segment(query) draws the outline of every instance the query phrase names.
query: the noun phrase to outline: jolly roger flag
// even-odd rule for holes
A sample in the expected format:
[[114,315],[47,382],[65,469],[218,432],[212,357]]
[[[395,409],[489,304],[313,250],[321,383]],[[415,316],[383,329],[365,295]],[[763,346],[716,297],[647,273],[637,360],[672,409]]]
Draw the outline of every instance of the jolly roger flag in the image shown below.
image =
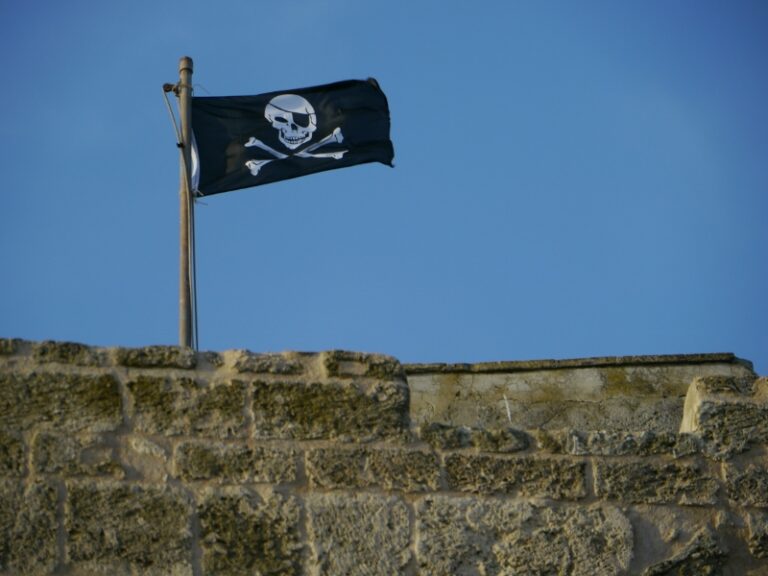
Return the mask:
[[193,137],[193,187],[199,195],[209,195],[369,162],[379,162],[392,166],[394,151],[389,135],[390,123],[387,99],[374,78],[366,81],[353,80],[313,87],[274,92],[253,96],[213,97],[192,97],[191,113]]

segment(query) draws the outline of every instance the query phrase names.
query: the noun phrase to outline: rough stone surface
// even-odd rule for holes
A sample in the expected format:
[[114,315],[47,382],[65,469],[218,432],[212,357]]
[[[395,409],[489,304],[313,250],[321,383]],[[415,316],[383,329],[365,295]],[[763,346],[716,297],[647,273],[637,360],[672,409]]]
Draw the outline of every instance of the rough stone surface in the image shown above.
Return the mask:
[[596,469],[596,493],[602,498],[632,503],[641,503],[693,505],[711,505],[715,503],[720,485],[704,466],[691,465],[675,463],[655,463],[643,461],[625,461],[623,462],[599,462]]
[[755,558],[768,559],[768,513],[761,511],[753,511],[747,514],[748,538],[748,546],[751,553]]
[[84,481],[80,482],[70,481],[67,485],[68,496],[66,501],[65,520],[67,558],[69,563],[86,571],[92,570],[95,565],[104,569],[120,573],[130,569],[140,573],[191,575],[191,505],[182,493],[172,488],[114,482]]
[[725,459],[748,450],[751,445],[758,443],[768,444],[768,378],[757,379],[748,377],[721,377],[697,377],[690,386],[685,402],[685,411],[681,425],[681,431],[699,434],[706,441],[708,451],[717,458]]
[[124,477],[124,472],[121,466],[115,462],[111,447],[106,444],[104,435],[87,434],[78,436],[41,432],[35,436],[32,445],[32,458],[34,470],[39,474],[71,476],[107,476]]
[[693,538],[681,551],[670,558],[649,567],[643,572],[643,576],[674,576],[678,575],[713,576],[722,574],[723,559],[726,555],[726,550],[721,546],[716,537],[710,529],[704,529]]
[[446,480],[449,487],[456,490],[486,494],[511,494],[529,497],[546,497],[565,500],[577,500],[587,496],[586,473],[586,463],[582,461],[572,461],[567,459],[520,457],[506,457],[457,453],[447,456],[445,460]]
[[0,570],[7,570],[14,574],[35,575],[50,574],[55,568],[57,549],[57,531],[56,512],[58,495],[55,486],[46,482],[36,482],[24,489],[20,483],[0,480]]
[[328,378],[354,378],[365,377],[380,380],[405,380],[405,375],[402,365],[395,359],[388,356],[346,351],[331,351],[322,353],[322,358]]
[[310,563],[318,576],[345,576],[388,575],[401,574],[411,560],[410,539],[410,524],[408,508],[400,498],[366,494],[341,493],[335,494],[313,495],[307,498],[308,528],[311,545]]
[[72,364],[83,366],[97,366],[106,363],[103,350],[77,343],[46,341],[33,346],[33,354],[36,361],[40,363],[49,363]]
[[24,457],[24,446],[20,435],[10,432],[6,433],[0,430],[0,477],[5,476],[19,476],[23,473],[25,464]]
[[727,476],[727,490],[728,498],[735,503],[741,506],[750,507],[768,508],[768,467],[760,465],[749,465],[746,470],[740,471],[733,467],[728,467]]
[[49,425],[59,431],[68,431],[88,430],[94,432],[113,430],[122,423],[121,399],[117,381],[111,376],[106,374],[96,376],[73,374],[41,373],[26,374],[0,373],[0,414],[4,414],[0,422],[0,429],[24,431],[41,424]]
[[245,385],[237,381],[214,384],[202,384],[191,378],[167,378],[148,376],[141,376],[129,382],[127,386],[133,405],[133,417],[137,429],[143,432],[173,435],[197,435],[217,438],[228,437],[244,437],[246,433],[245,394]]
[[176,454],[176,473],[184,481],[210,480],[216,483],[261,483],[280,484],[294,482],[297,476],[297,455],[295,450],[282,448],[254,447],[240,443],[234,444],[213,444],[197,442],[185,442],[178,447]]
[[351,380],[342,382],[338,381],[301,383],[275,382],[255,382],[253,386],[253,411],[257,438],[303,439],[335,439],[345,441],[367,441],[379,439],[400,437],[407,429],[408,389],[404,382],[396,381],[373,381],[367,382]]
[[193,369],[197,364],[197,357],[195,352],[189,348],[170,346],[148,346],[148,347],[132,349],[124,348],[115,349],[115,360],[118,365],[137,368],[168,368]]
[[203,573],[227,576],[253,575],[288,576],[303,574],[302,560],[303,556],[300,534],[300,510],[295,499],[274,494],[265,500],[254,492],[241,487],[207,490],[200,498],[200,521]]
[[[0,339],[0,576],[135,576],[278,575],[527,576],[680,575],[765,576],[768,570],[768,379],[755,377],[748,364],[729,355],[624,358],[419,368],[406,380],[401,364],[389,357],[351,352],[256,354],[240,351],[201,353],[171,346],[133,350],[92,348],[80,344]],[[430,419],[409,419],[410,387],[425,399],[424,378],[441,382]]]
[[555,454],[568,454],[578,456],[645,456],[670,455],[677,458],[702,452],[700,437],[694,435],[665,432],[640,431],[636,432],[604,431],[585,432],[572,430],[547,431],[543,430],[536,434],[538,445],[542,449]]
[[330,448],[308,451],[306,458],[306,467],[308,480],[311,486],[326,488],[344,488],[377,487],[405,492],[416,492],[439,489],[440,466],[439,457],[435,453],[413,450],[378,449],[374,450],[349,450]]
[[511,453],[526,450],[531,444],[530,437],[525,432],[511,428],[491,429],[475,429],[464,426],[454,426],[438,423],[433,423],[421,427],[419,431],[420,437],[436,449],[453,449],[471,447],[476,447],[488,452]]
[[677,432],[683,412],[683,398],[692,379],[703,376],[754,377],[751,366],[729,354],[604,358],[559,361],[503,362],[468,365],[404,365],[411,389],[411,419],[417,423],[442,422],[453,425],[487,428],[499,428],[505,425],[524,430],[569,428],[587,430],[647,430]]
[[439,576],[461,576],[523,574],[537,575],[602,576],[624,574],[631,560],[633,539],[631,524],[617,508],[604,505],[586,507],[545,505],[521,500],[460,498],[430,496],[417,503],[417,551],[420,574]]
[[21,342],[19,339],[4,338],[0,338],[0,356],[7,356],[15,354],[17,351]]
[[303,355],[296,353],[270,354],[255,354],[248,351],[240,351],[237,356],[234,362],[234,368],[240,373],[247,373],[281,375],[299,375],[305,373],[305,366],[303,360]]

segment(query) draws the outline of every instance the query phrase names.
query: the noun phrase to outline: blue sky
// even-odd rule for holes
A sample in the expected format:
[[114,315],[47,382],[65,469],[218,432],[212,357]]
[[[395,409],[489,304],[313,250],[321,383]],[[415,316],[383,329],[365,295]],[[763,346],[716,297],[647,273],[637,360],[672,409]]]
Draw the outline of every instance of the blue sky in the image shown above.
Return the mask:
[[206,198],[197,208],[199,343],[202,350],[245,348],[256,351],[348,349],[392,354],[405,362],[451,362],[731,351],[754,362],[758,373],[768,374],[768,74],[768,3],[761,1],[389,1],[317,0],[205,2],[194,1],[70,2],[0,0],[0,164],[4,178],[0,216],[0,336],[128,346],[178,343],[178,154],[160,86],[178,80],[178,58],[192,56],[196,95],[256,94],[355,78],[377,77],[390,102],[396,168],[371,164]]

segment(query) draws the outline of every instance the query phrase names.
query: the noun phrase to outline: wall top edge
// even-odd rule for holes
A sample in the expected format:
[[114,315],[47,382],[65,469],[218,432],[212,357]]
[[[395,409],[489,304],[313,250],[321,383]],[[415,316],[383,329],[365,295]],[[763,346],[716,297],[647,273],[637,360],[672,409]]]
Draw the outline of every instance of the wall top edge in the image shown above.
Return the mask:
[[732,353],[699,353],[693,354],[618,356],[598,357],[574,359],[552,359],[509,361],[498,361],[475,363],[418,363],[404,364],[403,368],[407,375],[445,374],[454,374],[458,373],[477,374],[505,373],[582,368],[653,366],[716,364],[733,364],[743,366],[752,372],[753,368],[752,362],[737,357]]

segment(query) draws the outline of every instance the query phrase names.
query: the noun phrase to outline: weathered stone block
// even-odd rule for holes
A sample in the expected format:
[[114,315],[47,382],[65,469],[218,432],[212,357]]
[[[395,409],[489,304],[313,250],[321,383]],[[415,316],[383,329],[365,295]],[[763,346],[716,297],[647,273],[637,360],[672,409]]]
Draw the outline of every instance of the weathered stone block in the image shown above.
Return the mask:
[[305,361],[308,361],[309,355],[305,354],[288,352],[279,354],[274,353],[258,354],[252,353],[248,351],[240,351],[234,361],[234,369],[241,373],[247,373],[281,375],[297,375],[305,373]]
[[462,576],[516,574],[536,575],[601,576],[625,574],[632,556],[633,537],[630,522],[619,510],[611,506],[599,505],[589,507],[541,505],[518,500],[465,498],[434,496],[419,501],[416,510],[416,550],[419,573],[434,576]]
[[338,448],[308,450],[306,454],[306,473],[310,486],[324,488],[355,487],[368,487],[370,480],[366,467],[367,452],[362,449],[345,450]]
[[350,450],[330,448],[307,451],[306,457],[306,473],[311,486],[327,488],[362,488],[374,486],[396,491],[413,492],[439,488],[440,464],[438,456],[431,452],[386,449]]
[[751,554],[757,558],[764,558],[768,559],[768,513],[761,511],[752,511],[747,514],[747,518],[748,538],[747,542]]
[[434,448],[443,450],[470,447],[476,447],[486,452],[511,453],[526,450],[530,445],[530,438],[525,432],[511,428],[489,429],[479,429],[462,426],[454,426],[438,423],[432,423],[422,427],[419,432],[421,439],[428,443]]
[[768,379],[725,377],[696,378],[689,388],[685,402],[685,410],[680,432],[689,432],[699,434],[706,441],[706,450],[716,458],[725,459],[748,449],[751,444],[757,443],[768,444]]
[[402,574],[411,559],[409,514],[407,505],[398,498],[367,494],[310,494],[306,500],[309,540],[311,544],[310,564],[318,576],[365,576],[373,574],[389,575]]
[[344,441],[363,441],[399,437],[408,430],[408,387],[403,381],[353,381],[342,382],[276,383],[256,382],[253,386],[253,411],[255,422],[255,437],[260,438],[303,439],[336,439]]
[[572,430],[561,430],[557,431],[537,431],[538,446],[549,453],[585,456],[644,456],[669,455],[677,458],[701,452],[701,442],[699,436],[688,434],[679,434],[668,432],[638,431],[639,432],[598,431],[584,432]]
[[716,501],[719,483],[704,466],[693,464],[663,463],[653,463],[642,461],[615,462],[605,461],[596,464],[596,490],[598,497],[630,503],[698,505],[713,505]]
[[245,436],[246,417],[245,412],[245,385],[237,381],[212,384],[201,384],[190,378],[166,378],[147,376],[141,376],[126,384],[132,401],[132,415],[136,429],[146,433],[157,433],[169,435],[196,435],[216,438],[239,437]]
[[118,365],[137,368],[169,368],[192,369],[197,365],[197,357],[195,351],[190,348],[171,346],[149,346],[147,347],[131,349],[127,348],[119,348],[114,350],[115,360]]
[[440,481],[440,460],[437,453],[411,450],[401,450],[375,449],[368,452],[368,471],[372,484],[390,490],[413,492],[438,489]]
[[71,364],[81,366],[99,366],[106,363],[106,356],[105,351],[77,343],[66,342],[44,341],[33,346],[33,357],[39,363],[50,363]]
[[112,448],[107,444],[106,439],[103,435],[85,434],[75,436],[44,432],[40,432],[34,438],[32,445],[32,459],[34,468],[37,473],[67,476],[114,476],[120,478],[124,477],[124,471],[114,457]]
[[281,484],[295,481],[297,476],[297,455],[295,450],[284,448],[275,448],[259,446],[253,447],[242,444],[215,444],[196,442],[188,442],[180,445],[177,449],[175,459],[176,473],[183,481],[211,480],[218,483],[262,483]]
[[151,439],[137,435],[123,435],[120,439],[119,453],[121,462],[129,473],[132,479],[154,483],[165,483],[168,479],[170,468],[170,450],[161,439]]
[[449,487],[461,491],[485,494],[516,494],[535,497],[546,497],[568,500],[576,500],[587,496],[586,471],[586,462],[553,458],[509,457],[457,453],[447,456],[445,461],[446,479]]
[[18,508],[22,500],[22,492],[23,486],[20,480],[0,479],[0,571],[5,571],[9,569],[10,554],[12,546],[12,533]]
[[34,482],[25,491],[21,483],[13,481],[0,481],[0,571],[9,570],[11,574],[30,575],[42,575],[51,573],[56,569],[57,555],[57,529],[56,512],[58,496],[55,486],[46,482]]
[[122,423],[121,399],[117,381],[110,375],[93,376],[74,374],[37,373],[26,374],[0,374],[0,414],[4,414],[0,422],[0,429],[20,431],[29,429],[41,423],[68,432],[83,430],[94,432],[113,430]]
[[768,467],[757,465],[750,465],[746,470],[740,471],[736,468],[732,466],[727,467],[727,492],[729,500],[741,506],[750,507],[768,507]]
[[381,380],[405,380],[405,374],[401,364],[394,358],[382,355],[337,350],[322,353],[322,359],[328,378],[356,378],[363,377]]
[[203,574],[227,576],[260,574],[274,576],[287,576],[304,574],[302,567],[302,548],[300,530],[300,510],[295,499],[275,494],[267,499],[262,499],[255,493],[246,489],[234,488],[207,489],[202,495],[199,507]]
[[669,576],[680,575],[703,576],[714,576],[722,574],[722,569],[726,554],[725,548],[721,546],[711,529],[706,528],[701,531],[677,553],[670,558],[654,564],[643,571],[642,576]]
[[75,570],[92,571],[96,565],[106,572],[152,574],[192,575],[191,536],[191,506],[183,494],[173,488],[114,482],[71,482],[67,483],[68,492],[65,509],[66,552],[68,561]]
[[24,471],[24,447],[20,435],[10,432],[7,433],[0,431],[0,476],[20,476]]
[[16,354],[19,348],[20,348],[21,340],[17,339],[7,338],[0,338],[0,356],[4,356]]

